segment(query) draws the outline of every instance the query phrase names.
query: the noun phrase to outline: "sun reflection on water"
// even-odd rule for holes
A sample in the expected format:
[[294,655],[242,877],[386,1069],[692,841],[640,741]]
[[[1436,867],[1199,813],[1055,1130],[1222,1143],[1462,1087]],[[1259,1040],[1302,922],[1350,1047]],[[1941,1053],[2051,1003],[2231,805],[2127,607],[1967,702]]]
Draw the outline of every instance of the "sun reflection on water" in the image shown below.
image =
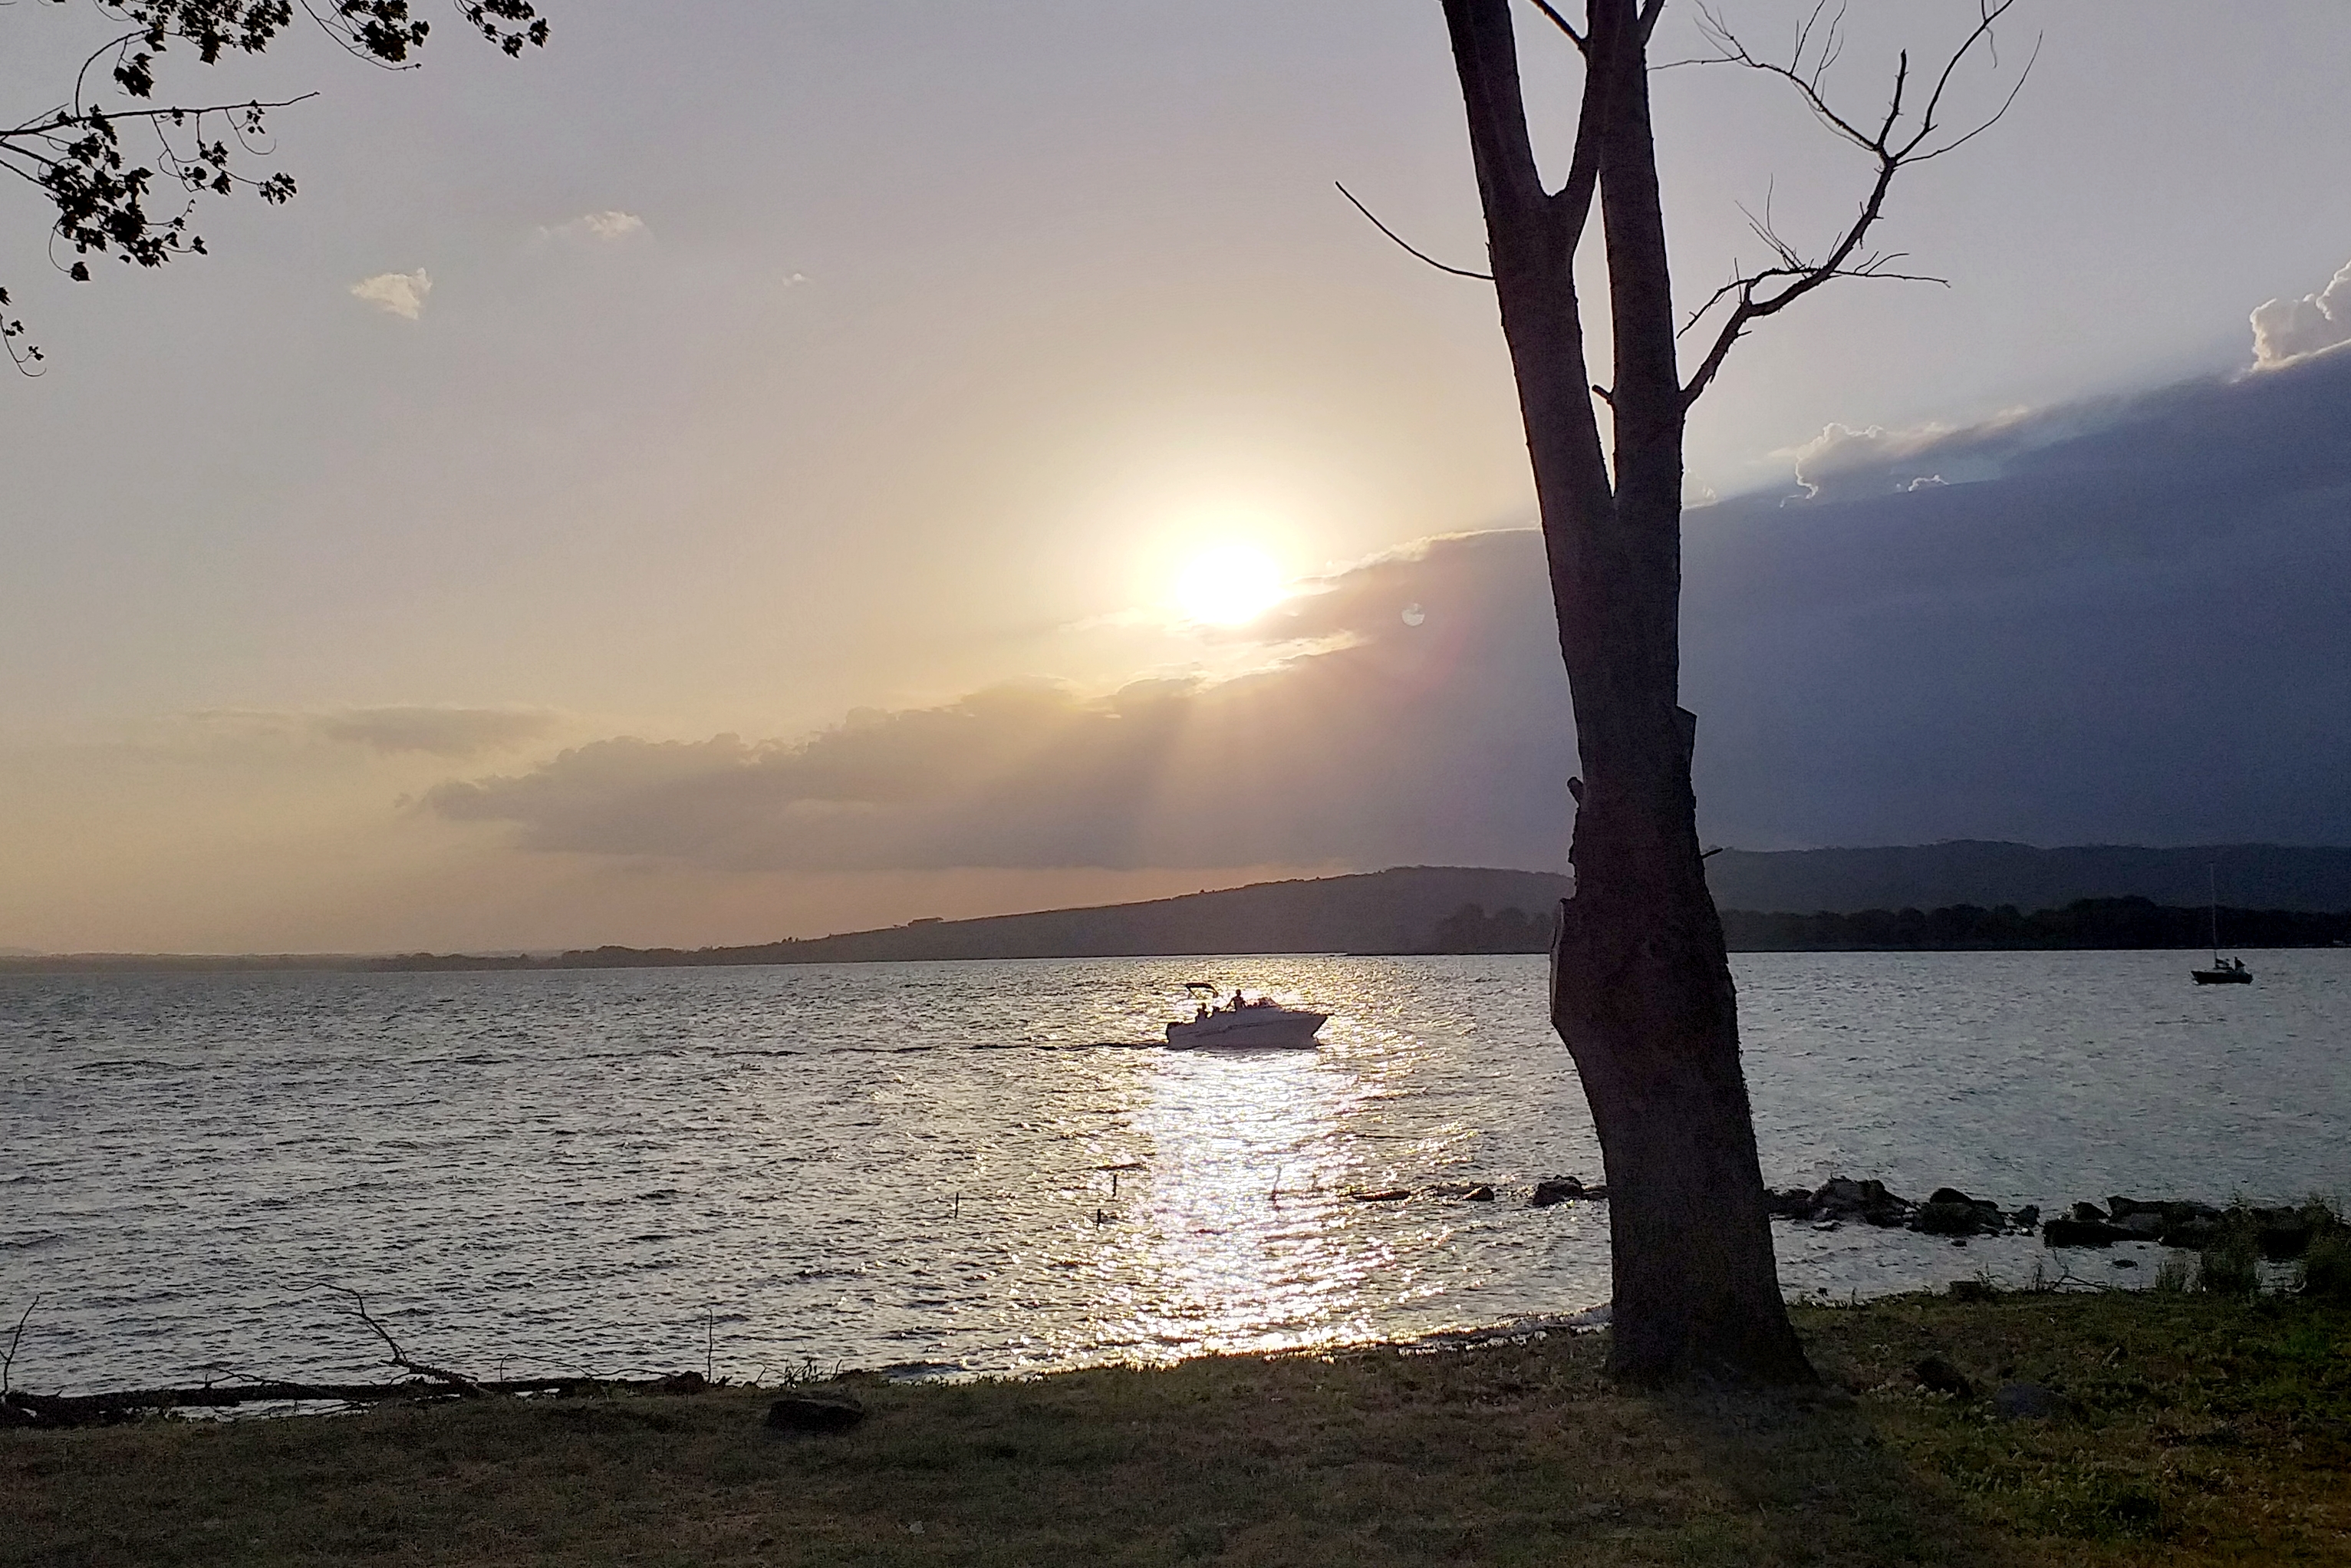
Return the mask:
[[[1104,1290],[1098,1346],[1155,1361],[1186,1354],[1291,1347],[1371,1336],[1378,1306],[1410,1291],[1413,1270],[1394,1238],[1367,1233],[1373,1206],[1355,1200],[1364,1174],[1361,1123],[1404,1053],[1371,1044],[1341,1021],[1342,1042],[1313,1054],[1286,1051],[1171,1052],[1158,1056],[1140,1088],[1128,1129],[1135,1148],[1150,1151],[1097,1253],[1095,1272]],[[1400,1163],[1417,1167],[1429,1151],[1416,1146]]]

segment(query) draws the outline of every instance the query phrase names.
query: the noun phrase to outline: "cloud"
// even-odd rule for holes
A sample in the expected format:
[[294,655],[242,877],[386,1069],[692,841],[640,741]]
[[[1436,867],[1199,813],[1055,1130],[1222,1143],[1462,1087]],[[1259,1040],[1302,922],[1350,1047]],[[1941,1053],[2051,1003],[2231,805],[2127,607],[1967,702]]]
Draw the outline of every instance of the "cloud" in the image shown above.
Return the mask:
[[[2351,571],[2351,356],[2331,355],[2253,378],[2204,381],[2032,413],[1868,457],[1851,452],[1839,482],[1802,507],[1727,502],[1689,528],[1685,555],[1685,700],[1701,715],[1698,795],[1712,833],[1753,846],[2002,838],[2038,842],[2351,841],[2351,796],[2333,784],[2351,768],[2351,601],[2340,590]],[[1909,488],[1923,470],[1951,482]]]
[[412,273],[386,273],[371,277],[351,287],[349,292],[354,297],[382,310],[412,321],[419,319],[433,284],[425,268],[420,267]]
[[639,215],[626,212],[610,209],[587,214],[559,225],[539,228],[541,238],[571,238],[614,242],[645,231],[644,222]]
[[[1685,538],[1683,701],[1699,714],[1698,789],[1705,832],[1748,847],[2001,838],[2040,842],[2351,841],[2351,356],[2331,356],[2273,374],[2013,415],[1959,430],[1838,436],[1839,484],[1802,507],[1744,496],[1691,513]],[[861,715],[799,739],[599,740],[533,768],[439,784],[423,807],[448,821],[502,825],[527,849],[734,871],[1442,863],[1559,867],[1566,846],[1573,744],[1540,538],[1527,530],[1431,537],[1314,580],[1251,629],[1262,667],[1228,679],[1150,680],[1100,696],[1042,682],[1003,685],[939,706]]]
[[1322,597],[1321,620],[1339,624],[1378,601],[1378,625],[1360,627],[1360,642],[1226,681],[1145,680],[1098,697],[1041,681],[997,685],[941,706],[865,715],[805,740],[658,742],[623,737],[578,747],[524,773],[444,783],[426,795],[426,809],[448,820],[512,823],[530,849],[647,857],[739,870],[1200,867],[1351,861],[1363,854],[1456,862],[1518,854],[1550,833],[1549,864],[1564,852],[1564,730],[1541,731],[1508,799],[1463,813],[1448,806],[1497,762],[1488,738],[1511,707],[1562,708],[1563,680],[1536,648],[1485,678],[1463,666],[1484,651],[1443,581],[1497,576],[1477,557],[1523,554],[1529,536],[1489,535],[1445,542],[1428,552],[1416,591],[1432,607],[1416,628],[1374,586],[1347,580]]
[[2256,370],[2272,370],[2351,342],[2351,263],[2346,263],[2323,291],[2294,300],[2271,299],[2254,310],[2251,316]]
[[1875,425],[1858,429],[1840,423],[1829,424],[1814,440],[1779,455],[1792,458],[1803,499],[1843,498],[1910,489],[1924,485],[1963,483],[1991,477],[2001,470],[2001,463],[2033,439],[2049,439],[2053,432],[2031,420],[2029,411],[2018,407],[1975,424],[1957,427],[1938,423],[1895,430]]
[[415,754],[460,762],[507,751],[549,733],[558,716],[546,709],[408,705],[351,707],[326,710],[209,709],[181,715],[165,729],[166,748],[271,752],[313,746],[360,747],[381,755]]
[[414,706],[351,708],[308,716],[308,725],[319,737],[332,742],[360,745],[381,754],[413,753],[456,759],[508,750],[542,736],[553,726],[555,716],[544,709]]

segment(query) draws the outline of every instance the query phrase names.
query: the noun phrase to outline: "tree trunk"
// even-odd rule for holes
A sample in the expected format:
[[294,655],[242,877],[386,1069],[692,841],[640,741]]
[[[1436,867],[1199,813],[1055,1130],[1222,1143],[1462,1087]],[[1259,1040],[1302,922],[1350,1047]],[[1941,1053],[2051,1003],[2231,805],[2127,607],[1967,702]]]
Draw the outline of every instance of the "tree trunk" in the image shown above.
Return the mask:
[[[1563,188],[1544,190],[1528,141],[1508,0],[1445,0],[1488,225],[1499,304],[1520,394],[1583,772],[1573,841],[1576,895],[1562,905],[1552,974],[1552,1019],[1576,1061],[1599,1134],[1609,1184],[1614,1281],[1611,1372],[1648,1383],[1701,1372],[1766,1383],[1810,1379],[1779,1291],[1739,1046],[1734,989],[1698,841],[1690,768],[1696,719],[1677,706],[1679,541],[1684,409],[1648,109],[1644,19],[1632,0],[1592,0],[1583,42],[1587,68],[1573,159]],[[1573,265],[1595,193],[1602,206],[1614,336],[1613,465],[1603,453]]]

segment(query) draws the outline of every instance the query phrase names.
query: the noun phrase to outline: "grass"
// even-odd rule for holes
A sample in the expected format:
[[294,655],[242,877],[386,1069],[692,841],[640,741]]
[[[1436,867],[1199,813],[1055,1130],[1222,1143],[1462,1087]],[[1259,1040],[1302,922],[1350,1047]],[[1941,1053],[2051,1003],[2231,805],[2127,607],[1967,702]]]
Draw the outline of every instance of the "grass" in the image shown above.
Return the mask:
[[[1729,1564],[2351,1563],[2351,1309],[2329,1301],[2167,1294],[2005,1294],[1985,1302],[1916,1297],[1796,1313],[1825,1386],[1807,1396],[1619,1393],[1599,1377],[1600,1342],[1562,1338],[1462,1351],[1201,1360],[1162,1371],[1108,1370],[963,1386],[851,1382],[871,1414],[843,1437],[790,1437],[760,1426],[768,1396],[750,1391],[414,1406],[348,1416],[220,1424],[169,1421],[70,1433],[0,1433],[0,1564],[596,1563],[697,1564],[1425,1563]],[[2001,1419],[1988,1391],[2026,1380],[2056,1391],[2064,1408],[2049,1419]],[[1922,1391],[1909,1369],[1937,1354],[1984,1391],[1972,1399]]]

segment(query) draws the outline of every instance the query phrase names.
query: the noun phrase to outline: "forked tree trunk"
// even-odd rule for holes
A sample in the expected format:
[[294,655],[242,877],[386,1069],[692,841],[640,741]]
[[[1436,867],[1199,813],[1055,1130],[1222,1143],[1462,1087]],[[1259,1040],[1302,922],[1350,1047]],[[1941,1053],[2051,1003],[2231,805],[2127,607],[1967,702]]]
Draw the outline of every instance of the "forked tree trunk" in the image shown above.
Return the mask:
[[[1644,19],[1634,0],[1590,0],[1583,100],[1573,162],[1562,190],[1545,191],[1527,136],[1508,0],[1444,0],[1470,128],[1502,320],[1520,394],[1583,772],[1573,849],[1577,892],[1562,907],[1552,973],[1552,1019],[1575,1060],[1601,1142],[1609,1186],[1614,1280],[1611,1371],[1623,1379],[1655,1383],[1698,1372],[1769,1383],[1812,1377],[1781,1299],[1740,1052],[1734,989],[1697,836],[1690,766],[1696,720],[1678,707],[1678,604],[1684,411],[1648,108]],[[1603,451],[1573,264],[1595,193],[1602,206],[1614,343],[1613,461]]]

